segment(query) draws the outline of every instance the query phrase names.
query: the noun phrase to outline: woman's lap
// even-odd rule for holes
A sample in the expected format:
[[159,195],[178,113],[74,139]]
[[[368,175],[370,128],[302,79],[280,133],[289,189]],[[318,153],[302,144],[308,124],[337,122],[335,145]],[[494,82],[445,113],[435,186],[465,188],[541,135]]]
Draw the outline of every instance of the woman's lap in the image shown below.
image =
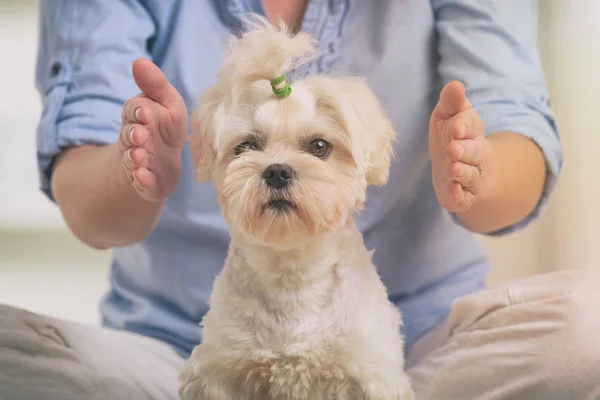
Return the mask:
[[407,356],[407,363],[419,400],[440,399],[499,400],[535,399],[554,400],[574,399],[583,400],[600,399],[600,326],[600,295],[598,273],[591,271],[564,271],[531,277],[457,299],[447,320],[415,344]]
[[177,399],[178,375],[184,361],[177,353],[164,343],[138,335],[70,322],[55,319],[7,306],[0,306],[0,398],[15,400],[27,399],[64,400],[110,399],[119,400],[159,400]]
[[[415,345],[408,355],[407,364],[420,400],[467,399],[472,400],[527,399],[600,399],[600,345],[596,342],[600,334],[600,290],[596,290],[597,278],[573,271],[537,276],[457,299],[447,320]],[[132,400],[177,399],[178,377],[184,361],[172,348],[161,342],[134,334],[58,320],[6,306],[0,306],[0,398],[15,400],[39,398],[51,400],[93,399]]]

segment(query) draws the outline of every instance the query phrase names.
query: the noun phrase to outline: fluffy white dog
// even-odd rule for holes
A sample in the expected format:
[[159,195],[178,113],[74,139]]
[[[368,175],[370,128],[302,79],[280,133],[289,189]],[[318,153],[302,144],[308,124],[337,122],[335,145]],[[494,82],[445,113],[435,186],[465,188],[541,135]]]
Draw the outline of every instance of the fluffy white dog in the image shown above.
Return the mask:
[[195,348],[181,375],[180,396],[186,400],[361,400],[396,400],[413,398],[408,377],[404,371],[403,339],[400,333],[401,315],[392,305],[351,216],[363,207],[367,184],[382,185],[387,182],[395,132],[371,90],[362,79],[347,77],[311,76],[290,85],[282,74],[314,55],[314,39],[302,32],[292,36],[283,24],[277,28],[261,18],[254,18],[242,38],[234,38],[216,84],[207,90],[193,113],[192,151],[199,181],[211,179],[217,190],[222,212],[231,230],[231,244],[225,266],[216,279],[208,313],[204,318],[202,343]]

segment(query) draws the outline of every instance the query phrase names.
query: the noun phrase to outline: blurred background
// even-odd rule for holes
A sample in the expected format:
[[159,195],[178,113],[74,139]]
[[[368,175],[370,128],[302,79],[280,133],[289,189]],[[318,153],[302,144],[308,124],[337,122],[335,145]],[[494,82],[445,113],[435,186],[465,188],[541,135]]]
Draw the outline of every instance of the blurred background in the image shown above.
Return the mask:
[[[37,0],[0,0],[0,48],[2,55],[0,66],[0,240],[0,303],[8,303],[55,316],[98,324],[97,301],[107,287],[110,252],[90,249],[78,242],[67,230],[56,207],[39,192],[35,156],[35,131],[41,108],[38,95],[33,85],[37,38]],[[600,4],[598,0],[540,0],[539,45],[553,106],[560,126],[566,159],[562,179],[545,215],[526,231],[504,238],[481,238],[492,260],[492,270],[488,281],[493,284],[534,274],[569,268],[600,268],[600,112]]]

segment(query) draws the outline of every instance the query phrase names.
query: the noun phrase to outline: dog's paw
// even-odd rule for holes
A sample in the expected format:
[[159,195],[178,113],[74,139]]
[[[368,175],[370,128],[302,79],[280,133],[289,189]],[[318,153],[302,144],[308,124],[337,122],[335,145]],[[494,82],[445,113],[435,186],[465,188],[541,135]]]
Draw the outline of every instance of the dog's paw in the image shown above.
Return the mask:
[[363,389],[365,393],[365,400],[414,400],[415,396],[410,384],[410,380],[406,374],[395,378],[389,377],[390,379],[371,380],[363,385]]
[[406,389],[404,388],[389,394],[383,394],[379,392],[377,393],[371,393],[367,392],[363,398],[366,400],[415,400],[415,396],[414,392],[410,389]]
[[384,395],[383,396],[378,394],[376,395],[371,395],[367,394],[364,398],[366,400],[415,400],[415,396],[413,391],[409,389],[408,390],[402,391],[390,396]]
[[415,400],[415,393],[410,389],[406,389],[404,392],[399,394],[397,398],[397,400]]

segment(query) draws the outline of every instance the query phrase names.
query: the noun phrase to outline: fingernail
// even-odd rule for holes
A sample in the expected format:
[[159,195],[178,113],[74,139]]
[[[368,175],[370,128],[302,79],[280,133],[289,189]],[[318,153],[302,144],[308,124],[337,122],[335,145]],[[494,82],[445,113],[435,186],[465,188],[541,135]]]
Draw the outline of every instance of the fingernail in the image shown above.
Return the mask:
[[463,136],[464,138],[467,132],[467,128],[466,125],[462,124],[464,125],[461,125],[459,132],[461,139]]
[[138,184],[139,186],[139,182],[135,174],[135,169],[132,174],[132,179],[133,177],[132,184],[137,186]]
[[134,117],[137,122],[140,122],[141,112],[141,108],[137,108],[134,113]]
[[135,128],[136,127],[132,127],[129,133],[129,138],[131,142],[131,143],[135,144],[135,142],[133,138],[133,135]]
[[131,155],[131,149],[129,149],[126,151],[126,155],[127,161],[129,162],[130,166],[133,162]]

